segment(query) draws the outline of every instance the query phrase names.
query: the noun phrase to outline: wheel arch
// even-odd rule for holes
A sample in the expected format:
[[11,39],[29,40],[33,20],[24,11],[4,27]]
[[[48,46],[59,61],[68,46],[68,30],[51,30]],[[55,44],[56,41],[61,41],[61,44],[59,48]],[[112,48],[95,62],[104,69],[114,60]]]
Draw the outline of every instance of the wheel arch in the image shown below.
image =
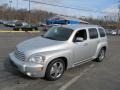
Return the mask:
[[65,65],[65,70],[66,70],[68,65],[68,61],[66,57],[61,57],[63,56],[55,58],[48,63],[47,68],[49,64],[53,61],[57,59],[60,59],[64,61]]
[[101,49],[104,49],[106,53],[107,47],[106,45],[101,45],[100,47],[99,45],[96,51],[95,58],[97,58],[99,53]]
[[104,46],[99,50],[104,49],[106,53],[107,46]]

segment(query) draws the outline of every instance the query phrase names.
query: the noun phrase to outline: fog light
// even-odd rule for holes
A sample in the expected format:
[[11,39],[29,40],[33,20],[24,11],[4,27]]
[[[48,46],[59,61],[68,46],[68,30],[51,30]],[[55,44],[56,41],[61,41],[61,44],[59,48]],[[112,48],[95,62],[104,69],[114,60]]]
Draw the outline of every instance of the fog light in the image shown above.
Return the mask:
[[31,73],[27,72],[26,74],[29,76],[31,76]]

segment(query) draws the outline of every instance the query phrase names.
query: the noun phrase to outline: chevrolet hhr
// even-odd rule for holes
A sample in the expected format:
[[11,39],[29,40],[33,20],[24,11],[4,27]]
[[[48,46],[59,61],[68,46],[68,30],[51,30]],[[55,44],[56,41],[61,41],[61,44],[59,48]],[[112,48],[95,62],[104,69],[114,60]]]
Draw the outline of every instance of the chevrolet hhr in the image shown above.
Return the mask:
[[10,61],[12,66],[13,66],[18,70],[26,75],[30,77],[44,77],[49,80],[56,80],[63,76],[64,71],[70,68],[74,67],[92,60],[97,60],[95,61],[100,62],[104,59],[107,48],[107,39],[106,34],[104,28],[101,27],[96,25],[65,25],[63,26],[56,26],[49,29],[44,35],[27,40],[22,42],[17,45],[15,51],[11,52],[9,55]]

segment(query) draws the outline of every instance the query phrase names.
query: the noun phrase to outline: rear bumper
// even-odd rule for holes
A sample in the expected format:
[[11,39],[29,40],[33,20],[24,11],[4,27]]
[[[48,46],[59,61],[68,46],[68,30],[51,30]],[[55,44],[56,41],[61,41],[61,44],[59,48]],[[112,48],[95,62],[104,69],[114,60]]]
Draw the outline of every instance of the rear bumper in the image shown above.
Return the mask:
[[18,60],[14,55],[14,52],[13,52],[9,54],[10,61],[12,65],[13,66],[18,70],[23,73],[31,77],[44,77],[45,75],[45,71],[46,69],[42,66],[44,65],[33,63],[27,62]]

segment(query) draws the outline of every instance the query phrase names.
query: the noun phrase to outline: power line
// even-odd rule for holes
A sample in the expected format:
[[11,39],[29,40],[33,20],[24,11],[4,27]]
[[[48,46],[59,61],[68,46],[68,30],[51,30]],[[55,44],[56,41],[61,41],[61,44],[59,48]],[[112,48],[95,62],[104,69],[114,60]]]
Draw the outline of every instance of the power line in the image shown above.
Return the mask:
[[10,6],[10,10],[11,8],[12,0],[9,0]]
[[[52,6],[64,8],[72,9],[77,10],[90,12],[99,13],[105,13],[107,12],[103,12],[95,10],[88,9],[78,8],[71,7],[65,6],[54,4],[44,3],[46,2],[35,1],[31,0],[30,2],[38,4],[42,4]],[[29,0],[25,0],[23,1],[27,1]]]

